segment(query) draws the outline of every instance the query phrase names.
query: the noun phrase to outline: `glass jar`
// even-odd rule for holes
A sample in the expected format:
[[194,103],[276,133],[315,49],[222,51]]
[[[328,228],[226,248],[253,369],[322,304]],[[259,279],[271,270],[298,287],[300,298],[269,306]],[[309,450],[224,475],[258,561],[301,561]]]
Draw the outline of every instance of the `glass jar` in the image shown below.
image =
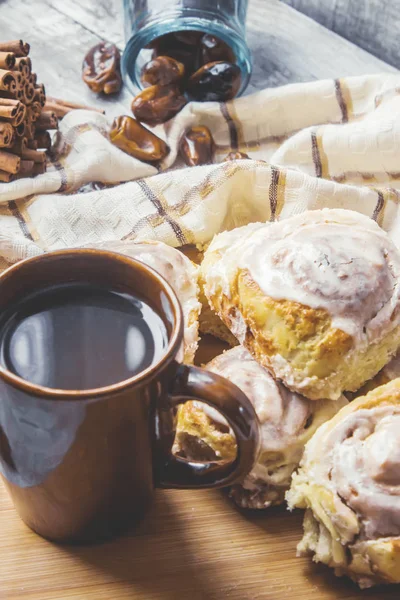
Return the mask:
[[143,87],[140,80],[140,72],[145,63],[151,59],[152,50],[144,49],[155,39],[168,33],[193,30],[211,34],[215,36],[230,46],[236,58],[236,63],[241,71],[241,85],[237,95],[242,94],[248,83],[251,72],[251,55],[245,40],[245,22],[248,0],[124,0],[125,34],[127,43],[122,59],[122,72],[125,81],[133,93]]

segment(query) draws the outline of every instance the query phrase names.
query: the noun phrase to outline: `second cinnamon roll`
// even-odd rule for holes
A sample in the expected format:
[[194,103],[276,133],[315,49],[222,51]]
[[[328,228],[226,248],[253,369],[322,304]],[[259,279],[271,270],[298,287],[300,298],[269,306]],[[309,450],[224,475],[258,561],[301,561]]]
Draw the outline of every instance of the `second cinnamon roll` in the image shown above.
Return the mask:
[[315,561],[324,563],[335,569],[337,575],[348,575],[363,588],[382,583],[400,583],[400,379],[397,379],[355,400],[342,409],[329,421],[321,426],[307,444],[299,471],[294,474],[291,488],[287,495],[289,506],[306,509],[304,521],[304,536],[298,547],[298,554],[312,554]]
[[288,387],[314,400],[326,398],[338,399],[343,391],[356,391],[388,362],[400,346],[400,253],[388,236],[374,221],[356,212],[338,209],[313,210],[275,223],[253,224],[217,235],[207,250],[201,268],[204,291],[209,303],[235,336],[263,366]]
[[[285,388],[282,384],[274,380],[270,373],[254,360],[245,348],[238,346],[227,351],[213,359],[206,368],[228,379],[243,391],[253,405],[260,422],[260,448],[253,468],[243,481],[230,489],[230,495],[236,504],[243,508],[264,509],[283,502],[285,492],[289,488],[292,474],[299,464],[305,445],[320,425],[332,417],[347,401],[343,396],[337,401],[322,400],[315,403]],[[226,421],[217,411],[198,402],[188,402],[179,409],[174,448],[174,452],[191,460],[203,461],[219,459],[232,461],[236,455],[236,443],[235,438]]]

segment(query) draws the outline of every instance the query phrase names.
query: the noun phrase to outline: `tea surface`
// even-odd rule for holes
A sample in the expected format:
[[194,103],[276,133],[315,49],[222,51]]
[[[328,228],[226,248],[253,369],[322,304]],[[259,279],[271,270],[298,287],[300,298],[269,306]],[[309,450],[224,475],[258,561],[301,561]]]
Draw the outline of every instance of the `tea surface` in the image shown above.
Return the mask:
[[148,305],[137,297],[90,285],[80,284],[68,284],[50,288],[25,298],[4,315],[0,322],[0,359],[3,366],[29,382],[52,388],[81,390],[102,387],[127,379],[139,373],[158,360],[164,352],[168,342],[166,328],[160,316]]

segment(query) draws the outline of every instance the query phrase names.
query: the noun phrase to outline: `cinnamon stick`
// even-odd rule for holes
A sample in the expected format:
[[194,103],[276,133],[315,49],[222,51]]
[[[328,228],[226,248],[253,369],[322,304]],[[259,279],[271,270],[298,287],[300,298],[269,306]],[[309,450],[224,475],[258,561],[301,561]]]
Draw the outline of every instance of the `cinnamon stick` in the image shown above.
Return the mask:
[[15,174],[19,171],[20,168],[21,158],[18,156],[9,152],[4,151],[0,151],[0,170],[10,173]]
[[20,165],[20,169],[18,173],[17,178],[29,177],[32,176],[33,172],[34,165],[33,161],[26,160],[22,160]]
[[104,114],[105,111],[94,107],[63,100],[52,97],[47,97],[44,109],[52,111],[57,117],[61,118],[73,110],[78,109],[82,109],[94,111],[99,113]]
[[4,52],[0,51],[0,68],[3,69],[7,70],[11,70],[13,69],[15,65],[16,59],[14,54],[10,52]]
[[13,126],[17,127],[25,120],[26,116],[26,107],[21,102],[21,109],[11,123]]
[[14,129],[10,123],[8,123],[0,122],[0,147],[6,148],[10,147],[13,143],[15,135]]
[[22,159],[31,160],[35,163],[42,163],[46,162],[46,156],[45,152],[30,149],[26,149],[22,151],[21,156]]
[[24,88],[24,93],[26,100],[26,104],[31,104],[34,100],[35,91],[35,87],[32,84],[28,83],[27,83]]
[[15,134],[18,137],[23,137],[25,133],[26,129],[26,125],[25,121],[22,121],[18,126],[14,128]]
[[0,182],[2,182],[9,183],[13,178],[13,174],[0,170]]
[[29,79],[31,72],[32,65],[31,60],[29,57],[23,57],[19,58],[15,58],[15,64],[14,71],[18,71],[27,79]]
[[[19,100],[23,102],[24,97],[23,90],[21,89],[16,89],[13,91],[4,91],[0,90],[1,96],[2,98]],[[15,79],[14,81],[15,85],[16,85]]]
[[35,88],[34,99],[35,101],[39,101],[42,107],[44,107],[46,100],[45,90],[43,85],[36,85]]
[[30,46],[28,43],[25,43],[21,40],[11,40],[13,41],[0,42],[0,51],[9,52],[14,53],[16,57],[24,57],[29,54]]
[[0,69],[0,90],[2,91],[14,93],[17,89],[16,79],[15,78],[12,71],[8,70]]
[[22,75],[23,75],[27,82],[29,82],[29,80],[31,69],[30,59],[28,56],[26,59],[20,58],[22,59],[16,59],[17,61],[20,60],[25,60],[27,61],[25,65],[23,67],[21,71]]
[[25,106],[21,102],[17,100],[5,99],[0,97],[0,118],[8,121],[14,126],[18,126],[24,119],[26,115],[26,110]]
[[46,167],[45,163],[33,163],[33,161],[21,161],[21,165],[19,173],[14,177],[18,179],[22,178],[34,176],[46,173]]
[[28,104],[27,101],[25,90],[26,89],[26,85],[20,87],[22,88],[18,91],[21,93],[21,97],[20,99],[22,103],[26,106]]
[[34,138],[35,132],[35,128],[36,124],[27,121],[26,124],[25,128],[26,136],[28,139],[28,141]]
[[47,131],[43,131],[41,132],[37,132],[35,136],[35,140],[37,143],[37,147],[39,148],[43,148],[47,150],[50,149],[51,145],[51,139],[50,135]]
[[22,74],[18,71],[13,71],[13,74],[16,81],[17,86],[17,90],[23,89],[23,88],[25,84],[25,80]]
[[25,137],[19,137],[21,138],[16,138],[11,147],[9,148],[11,149],[13,153],[20,155],[28,146],[28,139]]
[[43,111],[40,116],[36,123],[38,130],[57,129],[58,127],[58,120],[54,112],[51,112]]
[[25,57],[15,58],[15,69],[21,72],[22,74],[24,71],[24,66],[28,65],[27,64],[27,58]]
[[32,103],[31,108],[31,109],[34,113],[37,119],[40,115],[42,111],[42,107],[39,102],[36,102],[36,101]]
[[15,100],[0,98],[0,118],[11,120],[14,119],[18,112],[18,107],[23,105],[17,100]]
[[31,73],[29,78],[29,82],[33,84],[35,87],[37,83],[37,77],[36,73]]
[[36,140],[34,139],[30,139],[28,142],[27,146],[29,149],[36,150],[38,149],[38,144]]
[[32,172],[33,176],[44,174],[46,171],[46,163],[34,163],[33,169]]
[[56,115],[59,119],[63,118],[63,117],[74,109],[59,105],[55,103],[46,100],[44,107],[43,107],[45,111],[50,111]]
[[27,108],[28,120],[31,122],[35,122],[39,117],[42,111],[42,108],[39,102],[34,102]]

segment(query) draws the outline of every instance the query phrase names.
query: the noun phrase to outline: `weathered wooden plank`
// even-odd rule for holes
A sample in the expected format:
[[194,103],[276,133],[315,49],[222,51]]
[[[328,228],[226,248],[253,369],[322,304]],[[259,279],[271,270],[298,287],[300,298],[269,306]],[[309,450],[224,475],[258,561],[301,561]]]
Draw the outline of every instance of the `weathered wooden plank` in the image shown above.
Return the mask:
[[[110,117],[124,113],[129,114],[129,107],[131,96],[125,89],[117,99],[98,96],[90,91],[81,79],[81,66],[84,55],[88,49],[100,40],[99,36],[53,7],[45,0],[36,0],[32,2],[26,2],[22,0],[8,0],[1,2],[0,15],[0,39],[8,39],[23,38],[30,42],[33,66],[38,75],[38,81],[43,82],[49,95],[63,98],[103,108]],[[33,26],[38,20],[40,16],[40,26]],[[92,2],[93,7],[97,2]]]
[[[321,26],[317,23],[277,0],[249,0],[249,6],[247,24],[247,38],[253,54],[254,67],[248,93],[270,86],[276,86],[292,82],[393,70],[388,65]],[[46,0],[59,11],[73,19],[86,29],[123,47],[122,16],[122,0]],[[82,56],[87,49],[82,45]]]
[[282,0],[291,6],[314,19],[324,26],[337,33],[385,61],[399,68],[400,64],[400,47],[398,40],[400,29],[400,0]]
[[111,41],[115,44],[122,50],[125,44],[123,30],[123,9],[122,11],[123,0],[47,0],[56,10],[72,19],[105,40]]
[[260,81],[265,85],[280,85],[288,82],[305,81],[315,79],[394,71],[390,66],[358,47],[323,27],[311,19],[295,11],[278,0],[251,0],[247,23],[248,38],[254,57],[254,69],[249,91],[253,91],[260,87]]

